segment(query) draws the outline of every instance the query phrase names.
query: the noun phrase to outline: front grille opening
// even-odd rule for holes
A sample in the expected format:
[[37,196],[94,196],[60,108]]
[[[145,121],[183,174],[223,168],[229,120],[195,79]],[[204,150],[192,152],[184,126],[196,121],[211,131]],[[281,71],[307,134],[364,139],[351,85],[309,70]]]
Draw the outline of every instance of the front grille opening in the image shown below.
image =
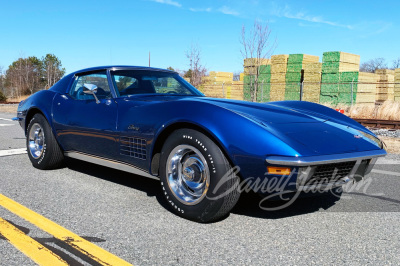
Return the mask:
[[306,181],[307,184],[314,183],[321,184],[333,182],[337,181],[342,178],[348,176],[355,165],[357,161],[351,161],[349,162],[337,163],[322,165],[317,166],[314,173],[309,179],[310,180]]

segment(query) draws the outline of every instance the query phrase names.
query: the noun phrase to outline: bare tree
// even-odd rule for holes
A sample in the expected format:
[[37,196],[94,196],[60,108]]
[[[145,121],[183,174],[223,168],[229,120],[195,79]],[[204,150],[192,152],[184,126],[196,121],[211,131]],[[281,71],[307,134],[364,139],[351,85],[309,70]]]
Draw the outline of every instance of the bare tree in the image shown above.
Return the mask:
[[43,74],[45,82],[45,89],[49,89],[51,87],[62,78],[65,73],[65,69],[62,66],[61,62],[55,55],[51,54],[46,54],[46,56],[42,58],[43,70]]
[[26,94],[31,94],[37,90],[41,89],[41,62],[37,57],[32,56],[27,58],[20,58],[12,63],[9,67],[6,73],[6,84],[9,89],[9,94],[11,98],[23,96],[21,95]]
[[[276,40],[271,41],[271,30],[268,22],[262,23],[256,20],[252,28],[248,32],[243,24],[240,39],[241,49],[240,51],[243,59],[250,58],[254,58],[255,60],[254,65],[259,66],[264,59],[270,57],[276,45]],[[251,87],[251,97],[253,102],[257,100],[259,70],[257,66],[254,77],[254,86]]]
[[373,73],[378,69],[387,69],[388,67],[388,66],[385,59],[383,58],[375,58],[361,64],[360,67],[360,71],[363,72],[368,72]]
[[207,71],[207,69],[202,65],[201,60],[201,51],[198,46],[197,44],[192,44],[189,50],[187,51],[186,52],[186,56],[189,60],[190,79],[190,83],[194,86],[197,87],[202,84],[202,79],[205,75]]
[[240,79],[240,77],[241,71],[235,71],[233,74],[233,81],[239,81]]
[[0,101],[4,101],[6,99],[5,94],[6,94],[5,89],[5,79],[3,71],[3,67],[1,65],[0,68]]
[[395,69],[400,68],[400,56],[398,59],[394,60],[393,61],[392,68]]

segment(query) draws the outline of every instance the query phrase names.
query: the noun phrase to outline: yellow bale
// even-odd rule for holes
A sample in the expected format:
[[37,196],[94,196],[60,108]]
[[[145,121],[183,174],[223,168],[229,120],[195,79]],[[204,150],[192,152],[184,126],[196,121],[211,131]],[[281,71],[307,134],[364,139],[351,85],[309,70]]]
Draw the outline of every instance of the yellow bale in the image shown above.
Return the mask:
[[267,65],[271,64],[271,59],[263,58],[258,59],[256,58],[248,58],[244,59],[244,67],[253,66]]
[[304,54],[303,57],[303,66],[306,63],[315,63],[319,62],[319,56],[310,55]]
[[360,72],[359,71],[359,76],[358,80],[359,82],[370,83],[376,83],[378,79],[378,75],[374,73]]
[[306,101],[312,102],[319,103],[320,91],[320,84],[307,84],[305,83],[303,87],[303,100]]
[[321,73],[308,72],[304,72],[304,80],[305,84],[307,82],[321,82]]
[[270,90],[270,101],[283,101],[285,96],[285,84],[275,84],[271,83]]
[[244,67],[244,75],[256,75],[257,71],[257,68],[259,67],[251,66],[246,66],[248,67]]
[[284,73],[272,73],[271,76],[271,83],[285,83],[286,81],[286,74]]
[[231,78],[232,80],[233,76],[233,73],[231,72],[222,72],[210,71],[209,74],[210,77],[218,77]]
[[390,74],[388,75],[393,75],[395,74],[395,70],[387,69],[378,69],[374,72],[377,74],[382,75]]
[[375,94],[377,91],[377,84],[367,83],[359,83],[357,86],[357,92],[364,93],[370,93]]
[[374,103],[376,98],[375,93],[364,93],[358,92],[356,96],[356,102],[354,103]]
[[321,73],[322,71],[322,63],[316,62],[318,63],[308,63],[304,64],[303,62],[303,68],[305,73],[309,72],[314,73]]
[[358,72],[359,70],[359,64],[355,64],[346,62],[340,62],[339,65],[339,72]]
[[287,64],[285,63],[276,63],[271,65],[271,76],[274,73],[286,73],[287,69]]
[[340,52],[340,62],[345,62],[358,65],[360,64],[360,55],[353,54],[342,52]]
[[272,66],[275,64],[287,64],[288,59],[289,55],[285,54],[281,54],[283,55],[275,55],[271,56],[271,60]]

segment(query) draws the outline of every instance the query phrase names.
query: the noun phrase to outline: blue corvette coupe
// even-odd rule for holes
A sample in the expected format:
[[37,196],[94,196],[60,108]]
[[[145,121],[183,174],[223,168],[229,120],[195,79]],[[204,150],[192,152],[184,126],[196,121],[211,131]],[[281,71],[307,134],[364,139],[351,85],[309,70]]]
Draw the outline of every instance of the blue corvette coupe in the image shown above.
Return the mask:
[[[386,154],[382,142],[371,132],[353,120],[329,108],[309,102],[293,101],[258,103],[221,99],[208,98],[174,72],[161,69],[127,66],[108,66],[85,69],[69,74],[48,90],[40,91],[19,104],[17,119],[25,132],[28,155],[34,167],[41,169],[55,169],[63,166],[64,157],[69,157],[149,177],[160,179],[162,191],[172,211],[185,218],[201,222],[214,221],[228,214],[238,201],[243,183],[248,185],[257,192],[268,194],[278,181],[282,193],[305,191],[316,188],[323,191],[339,187],[350,181],[357,181],[370,172],[377,158]],[[259,191],[262,184],[267,188]]]

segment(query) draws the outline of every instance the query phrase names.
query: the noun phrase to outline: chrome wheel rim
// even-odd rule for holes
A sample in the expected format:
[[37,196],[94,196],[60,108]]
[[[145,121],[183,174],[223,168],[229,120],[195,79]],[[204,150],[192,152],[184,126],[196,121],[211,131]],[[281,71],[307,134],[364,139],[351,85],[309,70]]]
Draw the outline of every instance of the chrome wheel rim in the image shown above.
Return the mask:
[[199,150],[189,145],[179,145],[170,152],[167,162],[167,179],[168,185],[175,197],[182,203],[186,205],[194,205],[199,203],[205,197],[209,187],[210,179],[209,168],[206,160]]
[[35,123],[31,128],[28,136],[29,148],[30,153],[33,158],[37,159],[41,157],[43,153],[44,149],[44,134],[43,130],[39,124]]

